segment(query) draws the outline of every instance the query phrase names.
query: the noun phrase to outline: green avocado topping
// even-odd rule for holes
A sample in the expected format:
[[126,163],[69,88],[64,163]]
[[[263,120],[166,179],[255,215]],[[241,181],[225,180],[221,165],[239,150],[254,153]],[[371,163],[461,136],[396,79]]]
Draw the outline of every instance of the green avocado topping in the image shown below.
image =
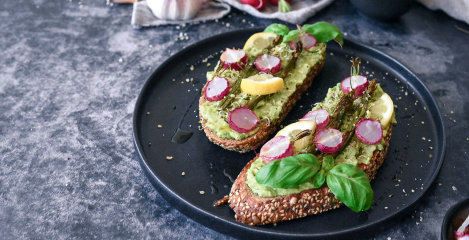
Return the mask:
[[[256,106],[252,109],[259,119],[268,123],[278,118],[289,97],[296,91],[296,87],[302,84],[313,67],[317,64],[324,60],[323,56],[326,50],[326,44],[320,42],[317,46],[307,50],[303,50],[296,61],[295,65],[288,73],[284,79],[285,87],[280,91],[268,96],[256,104]],[[241,133],[237,132],[230,127],[226,120],[226,112],[222,111],[219,105],[220,101],[211,102],[207,101],[199,107],[200,114],[206,122],[206,126],[219,137],[227,139],[242,140],[256,133],[259,129],[257,128],[247,133]],[[287,44],[281,43],[273,48],[271,52],[282,60],[281,71],[286,68],[291,59],[291,50]],[[242,106],[249,102],[254,96],[241,92],[231,97],[235,100],[231,102],[232,108]],[[240,72],[227,69],[219,75],[228,79],[231,86],[237,79]],[[211,80],[214,76],[215,72],[207,72],[207,80]],[[248,54],[255,51],[247,51],[249,58],[253,57]]]

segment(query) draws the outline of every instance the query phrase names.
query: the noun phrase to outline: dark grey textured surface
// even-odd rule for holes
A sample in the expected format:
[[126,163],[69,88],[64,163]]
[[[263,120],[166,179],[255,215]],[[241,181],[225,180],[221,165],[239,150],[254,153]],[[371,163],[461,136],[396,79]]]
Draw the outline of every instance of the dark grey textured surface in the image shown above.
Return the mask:
[[[110,6],[103,1],[72,1],[21,0],[15,1],[0,1],[0,239],[48,239],[119,238],[125,239],[168,238],[226,239],[230,238],[205,227],[186,217],[166,203],[153,188],[140,169],[132,141],[132,113],[136,98],[144,82],[151,72],[170,55],[182,48],[207,37],[235,29],[268,25],[273,21],[256,19],[236,11],[218,22],[181,26],[173,26],[136,30],[130,27],[131,6],[118,5]],[[326,20],[337,24],[349,37],[384,51],[405,64],[425,82],[437,99],[441,108],[447,132],[447,154],[439,176],[433,186],[414,212],[377,235],[376,239],[434,239],[438,238],[444,213],[456,201],[468,195],[469,105],[469,35],[456,29],[455,25],[469,30],[468,25],[453,20],[441,12],[431,12],[416,4],[398,23],[378,23],[357,13],[347,1],[339,0],[308,21]]]

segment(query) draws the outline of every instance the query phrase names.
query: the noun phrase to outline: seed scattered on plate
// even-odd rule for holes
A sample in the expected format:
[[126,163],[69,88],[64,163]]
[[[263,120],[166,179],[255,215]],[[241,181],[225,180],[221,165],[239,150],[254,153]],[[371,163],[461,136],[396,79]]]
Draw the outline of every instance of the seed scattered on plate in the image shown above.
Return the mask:
[[190,67],[191,72],[192,70],[193,72],[195,68],[192,64]]
[[205,194],[205,191],[199,191],[200,194],[203,195]]
[[160,124],[157,125],[158,128],[162,128],[163,126]]
[[147,111],[146,115],[150,115],[152,113],[148,112]]
[[186,174],[184,171],[180,174],[183,176],[187,175]]
[[166,156],[167,161],[168,160],[172,160],[173,158],[173,156]]
[[452,186],[452,190],[455,191],[457,191],[457,187],[456,186]]

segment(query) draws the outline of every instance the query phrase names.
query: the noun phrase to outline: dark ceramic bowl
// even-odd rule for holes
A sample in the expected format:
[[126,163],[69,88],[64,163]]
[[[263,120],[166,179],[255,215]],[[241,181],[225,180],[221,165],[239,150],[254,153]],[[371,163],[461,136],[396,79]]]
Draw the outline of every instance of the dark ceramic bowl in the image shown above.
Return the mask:
[[441,239],[444,240],[454,240],[454,232],[457,228],[461,227],[460,226],[467,217],[469,214],[469,198],[467,198],[461,201],[460,201],[451,207],[447,212],[443,220],[441,232]]
[[382,0],[378,1],[374,0],[351,0],[352,3],[359,11],[368,16],[376,19],[386,21],[395,19],[399,17],[408,11],[413,0]]

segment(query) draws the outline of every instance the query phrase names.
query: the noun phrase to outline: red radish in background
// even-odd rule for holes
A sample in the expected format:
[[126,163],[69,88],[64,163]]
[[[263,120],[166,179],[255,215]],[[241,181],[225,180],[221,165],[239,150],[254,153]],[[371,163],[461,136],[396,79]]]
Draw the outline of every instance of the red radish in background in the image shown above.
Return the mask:
[[[272,4],[277,6],[279,1],[280,0],[270,0],[269,2]],[[292,1],[290,0],[285,0],[289,3]]]
[[230,88],[229,87],[229,82],[226,78],[222,77],[215,77],[210,81],[209,81],[205,90],[205,98],[209,101],[217,101],[223,99],[228,93]]
[[369,145],[373,145],[378,144],[381,140],[383,136],[383,132],[382,127],[379,121],[372,119],[363,119],[358,122],[356,127],[355,129],[355,133],[358,139],[362,141],[364,143]]
[[249,108],[243,107],[238,107],[240,108],[235,108],[228,116],[228,122],[230,127],[234,130],[240,133],[246,133],[252,131],[257,125],[259,120],[255,113],[251,110]]
[[303,117],[298,121],[313,121],[316,123],[317,127],[317,128],[321,128],[326,127],[330,120],[328,111],[325,109],[318,109],[320,110],[315,110],[307,113],[307,114]]
[[275,73],[280,69],[281,65],[281,59],[275,56],[266,54],[262,54],[257,57],[255,61],[255,65],[257,69],[261,72],[270,73]]
[[236,70],[241,70],[244,66],[246,64],[247,58],[246,52],[243,50],[239,50],[227,48],[222,54],[220,57],[220,60],[223,64],[223,68],[230,68]]
[[365,91],[369,83],[366,77],[366,76],[361,75],[358,75],[354,76],[348,77],[341,81],[341,88],[344,94],[348,94],[353,88],[355,91],[355,97],[360,97]]
[[326,128],[328,129],[322,129],[318,132],[316,133],[314,141],[317,148],[322,152],[327,154],[331,154],[336,152],[341,146],[343,143],[343,135],[339,130],[331,128]]
[[289,42],[289,45],[291,49],[296,50],[297,45],[296,44],[299,40],[302,44],[303,49],[309,49],[317,45],[317,39],[312,35],[308,33],[304,32],[303,32],[293,41]]
[[269,0],[241,0],[242,5],[243,4],[247,4],[257,9],[258,10],[262,10],[266,5],[268,1]]
[[260,151],[260,156],[263,159],[264,163],[268,163],[278,159],[280,159],[293,155],[293,145],[289,138],[286,136],[278,136],[273,138],[263,145],[263,146]]

